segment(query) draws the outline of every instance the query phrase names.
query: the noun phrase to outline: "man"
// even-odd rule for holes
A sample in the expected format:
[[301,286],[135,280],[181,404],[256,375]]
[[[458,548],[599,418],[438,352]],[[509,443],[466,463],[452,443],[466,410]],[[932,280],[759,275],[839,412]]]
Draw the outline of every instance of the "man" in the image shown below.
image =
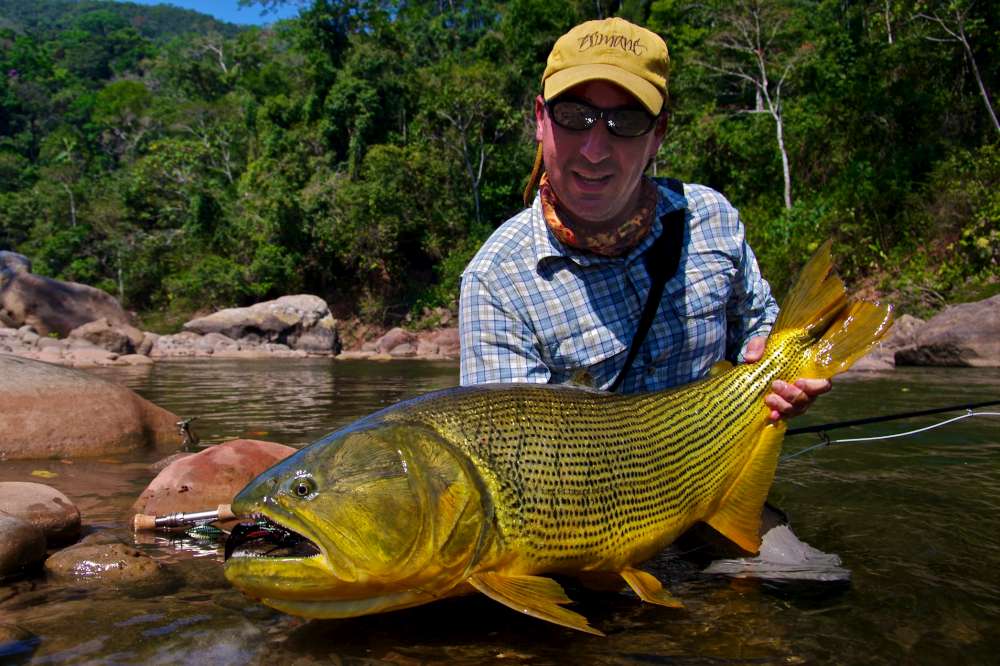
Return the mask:
[[[617,18],[581,24],[556,41],[542,78],[543,94],[535,98],[536,136],[544,169],[537,196],[528,201],[541,165],[538,161],[525,195],[527,208],[499,227],[463,272],[460,312],[462,385],[492,382],[565,382],[585,374],[596,388],[610,388],[621,372],[652,282],[647,267],[662,259],[652,250],[669,215],[682,218],[679,269],[666,283],[656,314],[633,363],[621,380],[622,392],[653,391],[703,378],[717,361],[755,362],[779,310],[760,272],[737,213],[720,194],[704,186],[649,179],[642,174],[658,150],[666,132],[667,45],[654,33]],[[765,401],[774,420],[803,412],[815,397],[831,388],[828,380],[798,380],[792,384],[776,381]]]

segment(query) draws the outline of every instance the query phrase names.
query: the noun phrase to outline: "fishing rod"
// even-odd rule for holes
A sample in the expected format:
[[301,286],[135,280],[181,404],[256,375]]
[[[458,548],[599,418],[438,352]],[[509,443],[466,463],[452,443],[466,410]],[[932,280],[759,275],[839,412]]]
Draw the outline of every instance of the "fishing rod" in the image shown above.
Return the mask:
[[830,430],[859,425],[865,425],[882,422],[949,412],[961,410],[969,410],[989,406],[1000,405],[1000,400],[988,401],[921,410],[838,422],[788,429],[785,434],[786,437],[796,435],[817,432],[825,432]]
[[[818,433],[822,439],[820,443],[781,457],[778,462],[783,462],[815,450],[836,444],[892,439],[917,434],[975,416],[1000,416],[1000,412],[974,412],[973,409],[990,406],[1000,405],[1000,400],[964,404],[872,417],[790,429],[786,432],[786,436],[810,433]],[[864,425],[901,419],[949,412],[963,410],[967,413],[931,425],[909,431],[879,436],[848,438],[833,440],[826,433],[827,431],[856,425]]]

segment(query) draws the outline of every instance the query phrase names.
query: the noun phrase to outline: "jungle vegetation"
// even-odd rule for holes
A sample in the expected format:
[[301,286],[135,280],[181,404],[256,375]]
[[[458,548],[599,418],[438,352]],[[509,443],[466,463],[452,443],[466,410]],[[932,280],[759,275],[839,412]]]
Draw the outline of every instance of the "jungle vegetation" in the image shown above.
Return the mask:
[[[996,95],[1000,86],[1000,4],[976,0],[315,0],[301,3],[300,17],[263,28],[237,28],[185,10],[92,0],[0,0],[0,247],[30,256],[36,273],[102,287],[142,314],[181,321],[190,314],[302,292],[322,295],[337,314],[386,325],[455,303],[460,270],[491,231],[517,210],[534,153],[532,105],[546,56],[557,37],[578,21],[618,14],[662,33],[671,49],[670,128],[653,170],[721,190],[740,210],[763,269],[779,293],[817,243],[831,236],[848,281],[898,302],[903,311],[926,316],[949,302],[978,299],[1000,291],[1000,128]],[[266,10],[282,0],[253,3]]]

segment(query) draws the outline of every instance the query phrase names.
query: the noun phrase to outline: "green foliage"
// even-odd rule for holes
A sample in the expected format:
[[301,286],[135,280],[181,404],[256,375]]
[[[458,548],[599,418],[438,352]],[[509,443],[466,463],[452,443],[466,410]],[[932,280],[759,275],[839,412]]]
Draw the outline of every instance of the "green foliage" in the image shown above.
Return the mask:
[[[238,29],[183,10],[90,0],[0,0],[0,247],[30,255],[38,272],[103,287],[169,331],[184,314],[306,291],[380,324],[455,306],[461,271],[490,231],[519,209],[520,193],[534,157],[532,105],[547,55],[557,36],[579,22],[617,12],[661,32],[671,48],[670,125],[655,171],[717,188],[739,208],[765,273],[779,292],[821,239],[833,236],[845,277],[887,294],[908,310],[923,315],[951,300],[979,297],[997,290],[1000,215],[998,139],[978,83],[995,99],[1000,83],[1000,8],[985,2],[914,0],[749,0],[742,2],[543,0],[313,0],[297,19],[264,29]],[[730,48],[740,12],[762,7],[771,88],[787,69],[780,105],[794,204],[786,209],[774,114],[757,101],[746,58]],[[942,30],[960,20],[967,48]]]

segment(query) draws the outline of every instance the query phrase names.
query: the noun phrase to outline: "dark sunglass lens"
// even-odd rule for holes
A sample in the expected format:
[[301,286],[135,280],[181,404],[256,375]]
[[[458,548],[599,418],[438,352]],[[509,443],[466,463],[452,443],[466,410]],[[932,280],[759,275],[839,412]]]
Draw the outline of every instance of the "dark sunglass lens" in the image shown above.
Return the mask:
[[596,114],[591,107],[576,102],[568,101],[555,102],[551,107],[552,117],[556,124],[565,128],[575,130],[582,130],[587,129],[593,125],[596,120]]
[[607,121],[609,130],[614,134],[625,137],[637,137],[647,132],[652,128],[655,119],[648,113],[639,109],[618,109],[607,113]]

